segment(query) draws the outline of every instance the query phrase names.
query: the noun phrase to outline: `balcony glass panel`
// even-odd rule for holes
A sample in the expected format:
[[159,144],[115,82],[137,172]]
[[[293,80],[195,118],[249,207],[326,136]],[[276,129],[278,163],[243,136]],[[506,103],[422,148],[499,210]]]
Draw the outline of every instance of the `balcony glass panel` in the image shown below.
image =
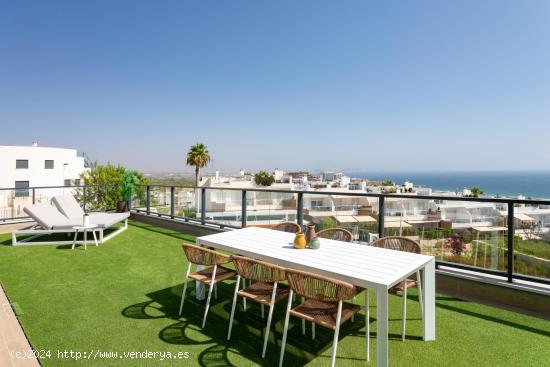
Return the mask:
[[340,195],[331,195],[318,192],[313,194],[308,193],[304,195],[304,224],[313,223],[316,225],[316,231],[324,229],[337,227],[346,229],[352,233],[354,242],[363,243],[368,243],[377,238],[378,234],[378,198]]
[[514,207],[514,226],[515,230],[514,243],[514,273],[548,279],[550,279],[550,206],[521,204]]
[[506,219],[502,214],[502,206],[495,203],[446,200],[406,199],[386,197],[385,202],[385,236],[404,236],[419,242],[422,248],[422,253],[435,256],[437,260],[503,272],[507,272],[507,230]]

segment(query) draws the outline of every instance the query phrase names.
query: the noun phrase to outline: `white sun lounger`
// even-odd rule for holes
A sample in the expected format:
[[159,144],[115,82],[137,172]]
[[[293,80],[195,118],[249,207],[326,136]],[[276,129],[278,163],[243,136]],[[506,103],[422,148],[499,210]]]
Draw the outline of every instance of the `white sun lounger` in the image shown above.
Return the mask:
[[[75,233],[73,226],[82,225],[84,212],[76,200],[73,196],[57,196],[51,201],[57,206],[55,207],[48,203],[42,203],[30,205],[22,209],[38,224],[30,228],[22,229],[12,232],[12,245],[35,245],[58,244],[72,244],[74,241],[51,241],[45,242],[31,241],[40,236],[57,233]],[[127,223],[130,213],[102,213],[90,213],[90,223],[98,226],[94,231],[99,232],[99,243],[103,243],[128,228]],[[121,222],[125,223],[113,232],[105,236],[103,231]],[[17,235],[32,235],[21,240],[17,241]],[[83,243],[83,241],[77,241],[77,243]]]

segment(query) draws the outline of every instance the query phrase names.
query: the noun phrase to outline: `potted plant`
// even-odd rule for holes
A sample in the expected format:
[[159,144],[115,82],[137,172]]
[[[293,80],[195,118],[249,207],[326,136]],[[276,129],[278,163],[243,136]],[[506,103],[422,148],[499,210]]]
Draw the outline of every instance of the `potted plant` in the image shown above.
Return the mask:
[[137,185],[139,184],[139,180],[133,171],[129,170],[125,170],[123,175],[122,180],[119,185],[119,195],[120,199],[116,203],[116,211],[120,213],[128,211],[130,206],[130,201]]

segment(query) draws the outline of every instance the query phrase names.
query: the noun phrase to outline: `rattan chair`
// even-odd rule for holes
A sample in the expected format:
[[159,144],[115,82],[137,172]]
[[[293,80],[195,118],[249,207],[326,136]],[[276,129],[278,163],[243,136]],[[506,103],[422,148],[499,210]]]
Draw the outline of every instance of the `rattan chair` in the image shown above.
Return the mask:
[[291,222],[282,222],[272,227],[272,229],[285,232],[292,233],[297,233],[301,231],[301,227],[297,223]]
[[341,241],[347,242],[351,242],[353,241],[353,237],[352,233],[345,229],[341,228],[327,228],[317,232],[317,236],[323,238],[331,239]]
[[[286,312],[280,356],[279,367],[282,367],[288,329],[289,317],[291,315],[324,327],[329,328],[334,330],[334,336],[330,366],[333,367],[335,362],[340,325],[352,318],[352,316],[360,310],[360,306],[344,301],[352,299],[356,293],[356,287],[349,283],[302,271],[287,269],[286,276],[291,290]],[[292,301],[292,297],[294,292],[305,299],[302,303],[291,309]],[[368,317],[366,317],[366,323],[368,326]]]
[[[384,237],[372,242],[370,245],[372,246],[389,249],[420,254],[421,252],[421,247],[419,243],[407,237],[395,236],[387,236],[389,237]],[[405,340],[406,324],[406,320],[407,288],[416,285],[418,286],[419,301],[421,313],[423,316],[423,310],[422,287],[420,271],[416,271],[416,281],[409,279],[405,279],[402,285],[403,309],[402,332],[402,340]]]
[[[189,263],[185,277],[179,311],[179,315],[181,316],[187,288],[188,277],[209,286],[209,290],[203,318],[202,327],[204,328],[209,309],[212,292],[218,282],[226,280],[236,275],[236,272],[220,265],[231,262],[231,258],[228,256],[213,250],[189,244],[183,244],[182,246]],[[207,267],[190,274],[191,268],[193,264]]]
[[[286,279],[285,269],[279,266],[265,262],[241,256],[234,256],[232,257],[237,273],[237,277],[230,318],[227,340],[230,340],[236,305],[238,296],[261,304],[262,319],[264,316],[264,305],[269,306],[268,317],[265,332],[262,353],[262,358],[264,358],[269,337],[270,327],[273,313],[274,305],[288,296],[290,292],[289,286],[279,283]],[[251,281],[250,286],[239,289],[241,277],[243,280],[243,284],[245,279]]]

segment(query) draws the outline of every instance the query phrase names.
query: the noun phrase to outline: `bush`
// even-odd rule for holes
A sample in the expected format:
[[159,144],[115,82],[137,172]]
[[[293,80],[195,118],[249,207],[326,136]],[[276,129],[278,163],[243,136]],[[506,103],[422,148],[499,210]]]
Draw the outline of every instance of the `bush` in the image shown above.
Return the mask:
[[[81,174],[81,179],[84,186],[86,186],[86,192],[84,196],[84,189],[79,187],[76,191],[76,198],[80,201],[86,200],[87,210],[105,210],[112,209],[116,206],[116,202],[120,200],[125,200],[122,196],[121,185],[124,180],[126,169],[119,165],[117,166],[110,164],[96,166],[93,170]],[[134,195],[140,198],[145,196],[145,187],[138,185],[145,185],[149,183],[142,173],[129,171],[126,178],[130,180],[130,175],[134,176]]]
[[274,183],[275,179],[274,176],[269,173],[265,171],[260,171],[254,175],[254,181],[257,185],[264,186],[270,186]]

